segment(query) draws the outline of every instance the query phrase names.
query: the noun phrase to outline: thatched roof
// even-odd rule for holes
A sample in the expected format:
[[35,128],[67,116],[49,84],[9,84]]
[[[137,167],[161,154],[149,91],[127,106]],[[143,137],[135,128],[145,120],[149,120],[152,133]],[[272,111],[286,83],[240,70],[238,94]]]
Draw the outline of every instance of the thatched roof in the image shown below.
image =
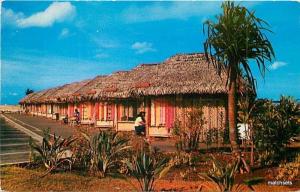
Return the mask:
[[67,84],[64,85],[58,88],[53,94],[48,97],[47,101],[50,102],[65,102],[68,100],[73,98],[75,92],[79,90],[79,89],[83,87],[91,81],[92,80],[84,80],[84,81]]
[[38,92],[34,92],[32,93],[31,93],[27,95],[18,102],[21,103],[29,102],[31,98],[35,96],[37,93]]
[[[130,71],[121,71],[105,76],[98,76],[91,80],[69,84],[36,93],[32,96],[35,102],[58,102],[75,101],[95,99],[104,99],[125,98],[145,96],[158,95],[183,94],[227,94],[226,82],[227,78],[225,71],[219,76],[213,66],[208,64],[203,53],[195,53],[191,54],[178,54],[161,63],[153,64],[142,64],[138,66]],[[32,98],[29,95],[20,102],[31,102]]]
[[87,84],[90,80],[83,80],[85,81],[70,83],[72,84],[65,84],[65,85],[53,88],[47,89],[37,92],[32,93],[28,95],[19,102],[20,103],[51,103],[62,102],[67,100],[67,98],[72,98],[73,96],[72,94],[82,87],[83,86]]

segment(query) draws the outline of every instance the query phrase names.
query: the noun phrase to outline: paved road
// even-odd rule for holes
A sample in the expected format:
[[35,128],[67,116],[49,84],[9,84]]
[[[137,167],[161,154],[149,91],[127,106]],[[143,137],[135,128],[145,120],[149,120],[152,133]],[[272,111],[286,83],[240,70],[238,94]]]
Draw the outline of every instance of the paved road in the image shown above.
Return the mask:
[[[0,117],[0,165],[6,164],[10,164],[27,162],[29,161],[30,153],[29,138],[28,131],[26,133],[17,129],[12,126],[2,118]],[[42,117],[39,117],[21,114],[13,113],[8,114],[3,114],[3,116],[14,123],[16,123],[20,126],[26,129],[33,134],[38,136],[40,139],[43,135],[43,131],[48,128],[50,128],[50,133],[53,134],[59,135],[65,138],[73,135],[75,127],[68,126],[56,121]]]
[[5,114],[5,116],[13,120],[24,127],[42,136],[43,134],[43,130],[50,128],[51,135],[52,134],[54,134],[59,135],[65,138],[73,135],[75,131],[73,130],[77,127],[73,127],[66,125],[62,124],[61,121],[57,121],[49,119],[45,117],[40,117],[28,115],[13,113],[9,114]]
[[29,142],[29,136],[14,128],[10,126],[5,122],[3,118],[0,118],[0,164],[6,164],[17,163],[28,162],[29,160],[30,151]]

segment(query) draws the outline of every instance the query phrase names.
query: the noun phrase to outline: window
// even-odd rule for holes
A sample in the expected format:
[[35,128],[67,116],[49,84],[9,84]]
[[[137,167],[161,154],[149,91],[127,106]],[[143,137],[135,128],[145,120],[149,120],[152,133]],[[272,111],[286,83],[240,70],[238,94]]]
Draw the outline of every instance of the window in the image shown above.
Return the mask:
[[109,104],[107,106],[106,114],[107,120],[113,120],[113,105]]
[[118,121],[134,121],[134,120],[137,115],[138,111],[137,106],[137,102],[133,101],[124,101],[124,102],[118,105],[118,113],[119,111],[118,117]]
[[115,105],[114,104],[104,103],[99,103],[98,108],[99,106],[99,111],[98,116],[99,120],[104,121],[109,121],[114,119],[114,114],[115,110],[114,109]]
[[151,100],[151,126],[165,126],[166,122],[166,108],[167,104],[165,99],[155,99]]
[[105,120],[104,117],[105,117],[104,112],[104,105],[105,104],[101,103],[99,105],[99,120],[104,121]]
[[88,108],[89,110],[88,104],[82,104],[82,111],[83,115],[82,113],[83,120],[88,120],[90,116],[89,112]]

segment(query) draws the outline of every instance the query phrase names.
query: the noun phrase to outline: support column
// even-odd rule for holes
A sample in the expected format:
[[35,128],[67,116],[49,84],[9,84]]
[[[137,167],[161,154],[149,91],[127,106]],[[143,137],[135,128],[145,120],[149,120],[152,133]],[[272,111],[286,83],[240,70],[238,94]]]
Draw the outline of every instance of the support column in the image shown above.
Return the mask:
[[146,114],[145,118],[146,122],[146,134],[147,138],[149,136],[149,132],[151,121],[151,99],[148,97],[147,96],[144,100],[145,112]]
[[118,105],[116,102],[113,107],[114,107],[115,111],[114,109],[114,126],[116,130],[117,132],[118,130],[118,122],[117,124],[118,118]]

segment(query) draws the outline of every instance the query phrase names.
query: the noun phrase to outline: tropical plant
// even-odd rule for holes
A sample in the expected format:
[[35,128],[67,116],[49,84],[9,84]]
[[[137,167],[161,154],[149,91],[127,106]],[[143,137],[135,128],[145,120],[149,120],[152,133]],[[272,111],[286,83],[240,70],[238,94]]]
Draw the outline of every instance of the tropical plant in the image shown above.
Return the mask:
[[234,164],[229,164],[219,161],[214,157],[212,157],[212,164],[213,166],[211,170],[206,174],[202,174],[201,173],[200,178],[208,180],[213,182],[217,187],[219,192],[220,191],[231,191],[234,184],[234,176],[238,169],[238,165],[237,162],[232,163]]
[[248,130],[247,130],[245,135],[246,137],[246,143],[250,142],[251,147],[250,160],[250,165],[253,166],[254,164],[254,150],[253,131],[253,122],[252,118],[253,112],[255,105],[255,99],[254,95],[250,94],[245,94],[241,96],[238,101],[238,121],[243,124],[248,126]]
[[279,127],[282,129],[286,130],[286,137],[288,137],[284,139],[288,140],[292,137],[297,136],[300,132],[300,125],[298,121],[298,120],[300,117],[300,104],[297,103],[292,97],[286,96],[281,96],[280,100],[279,105],[276,106],[276,110],[278,111],[279,119]]
[[161,178],[169,171],[172,166],[172,164],[168,164],[168,161],[169,162],[167,158],[163,158],[159,160],[155,158],[153,154],[149,153],[147,153],[143,150],[141,150],[136,153],[132,161],[125,161],[132,176],[136,178],[138,180],[139,186],[141,191],[154,191],[154,184],[156,177]]
[[278,105],[275,105],[272,101],[268,100],[257,100],[252,114],[254,140],[256,148],[259,152],[259,161],[262,166],[266,165],[270,165],[278,162],[285,156],[286,146],[291,138],[299,133],[300,126],[296,119],[299,117],[299,105],[295,101],[288,97],[282,97]]
[[188,153],[180,151],[178,151],[178,152],[174,154],[175,155],[171,157],[171,162],[174,164],[172,165],[178,167],[185,166],[193,166],[198,162],[200,161],[198,156],[196,154],[192,153]]
[[258,156],[258,160],[261,166],[269,165],[273,164],[276,159],[278,159],[280,153],[283,151],[284,143],[282,142],[281,135],[279,135],[280,130],[279,129],[277,120],[278,114],[276,110],[275,105],[269,100],[258,100],[253,111],[253,132],[255,147],[259,152]]
[[245,181],[242,183],[236,184],[235,182],[235,178],[236,174],[243,164],[240,159],[236,159],[233,163],[229,163],[218,160],[214,157],[212,156],[211,161],[212,159],[212,169],[210,169],[208,173],[199,175],[202,179],[210,181],[211,182],[204,182],[200,187],[201,190],[204,186],[210,190],[218,191],[222,192],[233,191],[244,191],[246,186],[250,187],[250,190],[252,185],[259,183],[262,179],[260,178],[256,178],[249,180]]
[[200,108],[187,112],[185,115],[186,123],[184,124],[178,120],[176,120],[175,124],[175,128],[173,132],[173,134],[177,136],[178,140],[176,144],[177,149],[182,150],[192,151],[196,151],[198,148],[200,140],[201,133],[204,131],[204,126],[206,122],[203,113],[202,108],[198,107]]
[[74,163],[73,166],[75,169],[80,171],[84,173],[88,171],[89,171],[90,164],[91,160],[91,157],[89,153],[90,146],[89,143],[82,133],[83,131],[87,136],[89,133],[89,132],[79,127],[80,128],[76,129],[73,135],[77,138],[76,142],[72,146],[73,158]]
[[30,143],[31,148],[37,152],[43,164],[47,170],[48,171],[44,174],[46,175],[52,171],[56,170],[57,168],[65,163],[69,164],[68,165],[71,170],[72,162],[72,155],[70,149],[69,151],[71,144],[76,140],[71,137],[64,139],[60,137],[62,136],[56,136],[55,133],[52,137],[49,133],[45,132],[44,131],[44,135],[41,146],[40,144],[39,146],[36,142],[32,141]]
[[105,177],[108,171],[110,171],[120,160],[119,158],[118,160],[118,155],[125,150],[130,149],[128,148],[132,147],[127,145],[128,141],[128,139],[120,138],[118,137],[118,133],[116,131],[115,133],[104,131],[102,131],[96,135],[92,137],[87,135],[88,134],[82,133],[82,134],[88,142],[89,143],[89,147],[88,148],[87,153],[90,158],[90,171],[93,173],[98,173],[99,170],[99,172],[101,177]]
[[208,61],[214,65],[220,75],[223,71],[227,71],[228,93],[228,110],[230,141],[234,152],[238,152],[239,148],[237,140],[236,96],[238,84],[244,75],[251,86],[253,91],[255,92],[255,81],[249,64],[250,60],[254,59],[263,77],[265,72],[265,65],[266,61],[271,61],[274,55],[274,52],[271,44],[264,33],[265,31],[269,32],[268,25],[265,21],[255,16],[254,11],[250,11],[244,7],[239,5],[235,5],[234,2],[222,2],[223,13],[217,16],[217,22],[214,22],[208,19],[204,24],[203,31],[207,33],[207,38],[204,44],[205,55]]
[[292,162],[286,163],[282,163],[280,164],[278,169],[278,173],[276,177],[276,180],[290,180],[290,181],[295,179],[300,176],[300,153],[298,153],[294,160]]
[[209,130],[205,132],[206,136],[206,137],[205,141],[207,150],[208,152],[209,146],[211,146],[214,142],[218,142],[219,140],[220,133],[218,129],[219,128],[213,128],[209,129]]

